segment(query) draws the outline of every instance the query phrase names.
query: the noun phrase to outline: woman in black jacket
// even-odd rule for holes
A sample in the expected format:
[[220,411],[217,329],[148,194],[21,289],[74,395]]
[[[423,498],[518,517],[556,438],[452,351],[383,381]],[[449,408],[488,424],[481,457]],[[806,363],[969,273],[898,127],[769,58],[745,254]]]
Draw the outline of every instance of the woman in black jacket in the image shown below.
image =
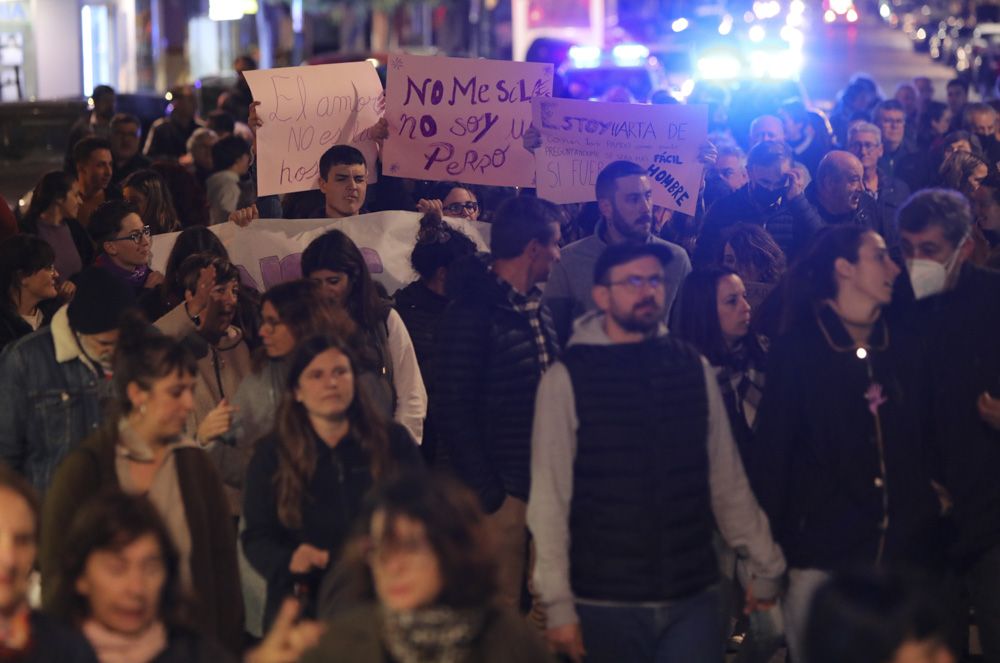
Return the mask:
[[247,559],[264,576],[268,587],[264,621],[265,629],[270,625],[283,598],[293,593],[305,600],[307,616],[314,612],[314,601],[325,568],[336,559],[362,506],[363,498],[374,482],[394,474],[401,466],[420,465],[419,453],[413,440],[402,426],[384,421],[372,407],[364,390],[355,390],[356,363],[353,352],[340,340],[318,337],[306,340],[298,347],[289,367],[288,386],[279,409],[274,432],[260,440],[249,466],[244,491],[244,517],[247,525],[241,537]]
[[790,584],[784,604],[786,635],[792,655],[800,661],[806,612],[811,595],[832,571],[845,567],[893,565],[909,561],[928,548],[917,540],[933,524],[936,504],[924,458],[919,356],[902,329],[893,327],[881,311],[891,300],[893,283],[900,272],[879,235],[860,226],[835,226],[821,232],[805,259],[790,273],[788,332],[774,343],[768,360],[768,382],[759,414],[757,434],[747,462],[753,488],[788,559]]
[[[476,253],[476,245],[464,233],[443,222],[439,215],[429,212],[421,219],[416,244],[411,255],[411,263],[420,278],[397,291],[394,296],[395,308],[409,332],[428,395],[429,403],[433,400],[433,380],[432,369],[438,325],[450,300],[446,293],[446,284],[450,265],[459,259]],[[421,451],[428,463],[441,459],[441,450],[437,442],[431,408],[428,406],[428,418],[425,422]]]

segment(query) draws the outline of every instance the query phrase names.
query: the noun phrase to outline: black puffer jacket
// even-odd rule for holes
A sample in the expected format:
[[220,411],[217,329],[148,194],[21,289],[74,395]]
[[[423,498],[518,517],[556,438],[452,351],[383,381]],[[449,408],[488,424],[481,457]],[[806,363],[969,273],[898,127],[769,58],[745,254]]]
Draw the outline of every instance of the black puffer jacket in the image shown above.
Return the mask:
[[696,268],[701,268],[716,262],[722,254],[724,233],[729,228],[742,222],[762,226],[772,237],[790,261],[803,249],[814,234],[823,224],[821,219],[806,197],[801,195],[771,207],[764,207],[751,196],[749,183],[731,194],[717,201],[708,211],[692,260]]
[[[477,492],[483,507],[489,513],[496,511],[508,494],[526,501],[530,482],[530,442],[536,389],[542,373],[530,321],[514,309],[482,258],[475,257],[452,269],[452,282],[460,285],[455,299],[446,311],[438,334],[435,373],[435,398],[431,405],[441,438],[454,464],[456,473]],[[543,305],[542,314],[550,356],[555,359],[557,350],[554,327],[547,309]]]
[[881,208],[876,200],[868,193],[862,191],[858,207],[850,213],[844,214],[833,214],[827,211],[818,200],[818,194],[815,181],[806,188],[806,196],[823,221],[825,225],[854,224],[873,230],[882,236],[890,250],[895,254],[899,244],[899,238],[894,218],[884,218]]

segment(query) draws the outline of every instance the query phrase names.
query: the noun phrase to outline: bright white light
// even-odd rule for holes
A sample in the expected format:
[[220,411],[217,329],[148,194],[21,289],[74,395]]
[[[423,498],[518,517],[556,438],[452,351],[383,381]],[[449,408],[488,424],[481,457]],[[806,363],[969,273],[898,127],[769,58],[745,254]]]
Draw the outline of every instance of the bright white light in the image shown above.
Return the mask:
[[229,21],[241,19],[244,13],[244,4],[238,0],[209,0],[209,18],[213,21]]
[[574,46],[569,49],[569,57],[577,68],[593,68],[599,65],[601,57],[601,50],[595,46]]
[[836,19],[836,15],[833,10],[827,9],[824,14],[824,21],[827,23],[833,23]]
[[829,0],[829,8],[839,15],[845,14],[848,10],[852,8],[853,4],[852,0]]
[[891,10],[889,6],[885,4],[881,4],[879,8],[879,13],[882,18],[887,19],[891,16]]
[[693,93],[695,85],[695,81],[692,79],[686,79],[681,86],[680,91],[680,95],[682,99],[686,99],[688,97]]
[[752,25],[748,32],[748,36],[751,41],[757,43],[763,41],[766,36],[766,32],[763,26],[759,25]]
[[365,61],[370,64],[375,68],[377,69],[379,65],[379,63],[378,59],[374,58],[367,58]]
[[797,79],[802,67],[802,53],[787,50],[781,51],[755,50],[750,53],[750,72],[754,77],[778,79]]
[[864,348],[859,347],[858,349],[857,347],[856,354],[857,358],[861,359],[863,360],[867,358],[868,354],[867,350]]
[[673,32],[678,33],[683,31],[689,27],[689,21],[685,18],[681,17],[673,21],[671,25]]
[[805,3],[801,0],[792,0],[789,4],[789,14],[802,15],[805,11]]
[[854,8],[852,8],[847,11],[846,18],[848,22],[852,23],[857,22],[858,18],[859,18],[858,14]]
[[699,59],[697,63],[697,68],[702,79],[709,80],[726,80],[738,78],[742,72],[742,64],[738,58],[731,54],[725,53],[718,53],[707,55]]
[[639,44],[621,44],[614,47],[612,51],[613,57],[617,64],[625,66],[630,65],[639,65],[649,57],[649,50],[646,46]]
[[797,28],[786,25],[780,30],[780,37],[789,44],[792,48],[801,49],[804,43],[804,35],[801,30],[798,30]]
[[805,22],[802,14],[791,14],[791,13],[786,16],[786,25],[796,28],[799,28],[803,26]]
[[781,6],[778,0],[756,0],[752,5],[753,12],[758,19],[764,20],[772,18],[778,15],[781,10]]
[[725,36],[730,34],[732,30],[734,21],[732,15],[726,14],[722,19],[719,24],[718,31],[720,35]]
[[925,40],[927,36],[927,34],[924,28],[919,28],[916,33],[918,40]]

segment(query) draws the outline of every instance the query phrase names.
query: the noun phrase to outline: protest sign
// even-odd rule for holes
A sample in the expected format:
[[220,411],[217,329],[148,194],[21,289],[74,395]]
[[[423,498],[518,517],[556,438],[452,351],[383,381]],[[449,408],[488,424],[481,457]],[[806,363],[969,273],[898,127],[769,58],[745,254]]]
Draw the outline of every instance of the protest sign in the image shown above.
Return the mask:
[[455,58],[396,55],[390,58],[386,88],[386,116],[390,133],[384,145],[382,174],[419,179],[503,186],[533,186],[534,175],[533,156],[522,146],[522,136],[531,124],[531,99],[551,96],[552,66],[547,64],[508,62]]
[[368,164],[370,180],[376,173],[377,144],[368,136],[369,129],[380,119],[383,100],[382,86],[374,67],[368,62],[347,63],[247,71],[245,75],[255,101],[262,102],[256,111],[263,124],[257,131],[257,151],[258,195],[289,193],[317,188],[318,162],[324,152],[335,144],[351,144],[362,151]]
[[542,135],[542,146],[534,151],[538,196],[557,203],[594,201],[596,177],[606,165],[617,160],[632,161],[647,169],[652,185],[654,204],[694,215],[704,166],[698,160],[699,147],[707,138],[707,109],[702,106],[620,104],[536,97],[532,102],[533,123]]
[[[260,291],[264,291],[276,284],[301,277],[300,255],[313,239],[333,228],[339,228],[355,242],[363,254],[374,279],[380,281],[390,294],[417,278],[410,261],[422,214],[415,212],[390,211],[360,215],[343,219],[305,220],[261,219],[244,228],[228,223],[211,226],[210,230],[216,234],[226,248],[231,261],[237,266],[243,283]],[[482,252],[488,250],[489,224],[454,218],[445,218],[447,223],[468,235]],[[179,233],[155,235],[152,239],[152,268],[162,272]]]

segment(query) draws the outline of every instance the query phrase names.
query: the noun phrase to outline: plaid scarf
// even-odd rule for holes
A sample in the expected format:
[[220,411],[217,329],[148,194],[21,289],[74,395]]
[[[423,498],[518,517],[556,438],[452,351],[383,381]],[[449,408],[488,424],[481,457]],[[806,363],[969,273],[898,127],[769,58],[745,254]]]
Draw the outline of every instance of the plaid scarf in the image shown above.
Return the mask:
[[[741,341],[736,345],[724,364],[717,368],[717,379],[724,402],[733,404],[737,412],[742,416],[748,427],[752,430],[754,426],[765,383],[765,374],[756,365],[746,344]],[[758,339],[763,346],[763,339]]]
[[382,609],[384,643],[391,656],[401,663],[461,663],[467,660],[471,654],[473,642],[483,629],[485,612],[479,609],[458,609],[442,606],[432,606],[405,612],[398,612]]
[[542,291],[536,286],[532,286],[531,290],[525,295],[518,292],[514,287],[491,270],[496,281],[506,295],[508,301],[514,309],[528,320],[532,330],[538,357],[539,374],[542,374],[552,364],[552,357],[549,351],[541,317],[541,301]]

